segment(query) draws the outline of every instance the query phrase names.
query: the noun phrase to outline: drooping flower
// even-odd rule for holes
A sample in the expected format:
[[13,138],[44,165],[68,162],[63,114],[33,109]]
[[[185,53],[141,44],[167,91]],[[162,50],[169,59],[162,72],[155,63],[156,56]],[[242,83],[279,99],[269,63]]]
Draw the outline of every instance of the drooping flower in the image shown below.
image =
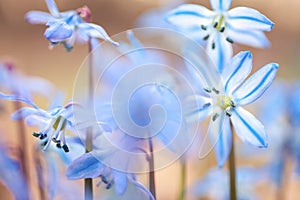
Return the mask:
[[[210,76],[211,80],[203,84],[205,88],[201,88],[209,95],[197,97],[203,106],[190,113],[203,117],[211,115],[212,116],[208,130],[208,134],[213,144],[219,166],[222,167],[227,159],[231,150],[232,138],[232,134],[231,123],[242,141],[258,147],[268,147],[267,135],[264,127],[259,120],[243,108],[241,107],[251,103],[258,99],[270,85],[275,77],[278,69],[278,64],[274,63],[267,64],[255,73],[249,78],[245,80],[251,71],[252,67],[252,54],[248,52],[241,52],[232,58],[231,62],[226,68],[221,75],[221,80],[216,79],[219,77]],[[191,50],[187,49],[185,53],[186,57],[193,65],[193,67],[198,68],[200,75],[204,76],[208,74],[213,74],[213,69],[205,69],[197,67],[202,65],[199,61],[197,55]],[[219,74],[218,73],[215,68],[215,74]],[[202,81],[200,77],[197,81]]]
[[[69,179],[74,180],[88,178],[97,178],[97,177],[101,179],[97,185],[104,184],[108,192],[113,191],[110,189],[114,189],[114,192],[117,196],[114,198],[120,199],[125,196],[130,197],[130,199],[149,199],[153,200],[154,199],[151,193],[147,188],[137,181],[134,175],[130,173],[124,172],[119,171],[109,167],[100,162],[96,157],[102,157],[101,152],[90,152],[83,155],[77,159],[72,162],[67,168],[66,175]],[[134,190],[131,191],[129,188],[129,184],[134,186]],[[111,195],[115,195],[113,194],[109,195],[109,197],[112,198]]]
[[221,72],[232,56],[232,43],[234,42],[260,48],[264,48],[269,46],[269,42],[264,33],[266,31],[272,30],[274,24],[265,16],[255,9],[244,7],[237,7],[230,10],[231,0],[210,0],[213,10],[212,11],[201,5],[189,4],[184,4],[176,8],[167,14],[166,18],[170,24],[171,23],[191,37],[196,40],[208,40],[206,48],[207,48],[208,54],[214,58],[219,71]]
[[88,7],[85,6],[76,10],[67,11],[63,12],[59,12],[54,0],[46,0],[47,5],[50,13],[39,11],[31,11],[27,13],[25,17],[26,21],[32,24],[43,24],[47,26],[47,29],[45,30],[44,37],[50,41],[50,48],[57,44],[63,44],[65,48],[69,51],[73,48],[75,42],[81,43],[87,43],[91,39],[99,39],[106,40],[110,42],[115,45],[118,44],[112,40],[101,26],[91,23],[91,12]]
[[69,152],[69,148],[66,142],[65,136],[65,132],[67,128],[73,130],[74,125],[73,120],[73,107],[75,104],[73,101],[64,106],[59,106],[54,108],[47,111],[37,107],[32,108],[30,107],[24,107],[18,110],[12,115],[12,119],[17,120],[24,119],[27,124],[31,126],[39,126],[42,128],[37,132],[33,132],[33,136],[38,138],[43,141],[43,150],[45,150],[49,147],[51,140],[55,143],[58,148],[62,148],[65,152]]

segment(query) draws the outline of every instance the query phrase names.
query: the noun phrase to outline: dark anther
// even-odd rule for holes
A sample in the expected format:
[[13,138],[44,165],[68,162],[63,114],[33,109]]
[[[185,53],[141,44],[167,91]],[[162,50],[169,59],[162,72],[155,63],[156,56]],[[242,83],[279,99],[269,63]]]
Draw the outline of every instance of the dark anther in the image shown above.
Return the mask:
[[100,174],[101,179],[104,184],[108,184],[108,182],[105,176],[101,175]]
[[207,103],[203,105],[203,108],[206,108],[210,106],[211,104],[212,103]]
[[61,148],[61,144],[59,143],[57,143],[56,146],[57,148]]
[[225,114],[230,117],[232,116],[232,112],[229,110],[225,110]]
[[229,43],[233,43],[234,42],[231,38],[227,37],[226,39]]
[[217,113],[215,113],[212,118],[213,122],[214,121],[219,117],[219,114]]
[[215,43],[213,41],[212,46],[213,51],[215,48]]
[[205,92],[210,93],[211,93],[211,89],[207,88],[203,88]]
[[42,140],[46,138],[47,136],[47,134],[40,134],[40,140]]
[[225,27],[223,27],[219,30],[222,34],[225,30]]
[[205,35],[207,36],[203,37],[203,40],[207,40],[209,37],[209,35]]
[[42,134],[35,132],[34,132],[31,134],[35,137],[38,137]]
[[217,88],[212,88],[213,91],[217,94],[219,94],[219,90],[215,89]]
[[201,29],[203,30],[207,30],[207,27],[205,25],[201,25]]
[[55,139],[57,138],[52,138],[52,141],[55,143],[60,143],[60,140]]
[[43,142],[42,145],[42,146],[46,146],[46,145],[48,142],[48,140],[47,140]]
[[218,22],[215,22],[213,26],[215,29],[218,25]]
[[110,189],[112,185],[112,183],[108,183],[106,186],[106,189]]
[[69,149],[67,145],[65,143],[62,147],[65,152],[69,152]]

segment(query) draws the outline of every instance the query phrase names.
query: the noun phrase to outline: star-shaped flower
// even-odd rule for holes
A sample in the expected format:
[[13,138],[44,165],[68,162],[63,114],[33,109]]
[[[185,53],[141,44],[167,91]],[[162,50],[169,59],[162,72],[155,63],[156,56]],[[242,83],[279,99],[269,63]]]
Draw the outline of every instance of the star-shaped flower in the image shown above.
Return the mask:
[[[268,145],[266,132],[263,125],[250,113],[241,107],[251,103],[258,99],[270,85],[275,77],[278,69],[278,64],[274,63],[267,64],[255,73],[249,78],[245,80],[251,71],[252,67],[252,54],[248,52],[241,52],[232,58],[231,62],[226,68],[221,75],[221,80],[214,79],[214,76],[208,81],[206,86],[203,88],[208,95],[196,97],[200,100],[203,107],[191,113],[200,116],[205,116],[212,115],[208,132],[210,138],[213,144],[219,166],[222,167],[227,159],[231,150],[232,136],[231,123],[242,141],[249,143],[258,147],[267,147]],[[193,63],[195,67],[203,65],[199,61],[196,54],[189,49],[186,53],[186,58]],[[209,74],[213,69],[207,69],[205,73]],[[203,76],[203,69],[200,70]],[[202,80],[199,78],[198,82]]]
[[220,72],[232,56],[232,43],[234,42],[260,48],[264,48],[269,46],[269,42],[264,33],[263,32],[272,30],[274,24],[265,16],[255,9],[244,7],[237,7],[230,10],[231,0],[210,0],[213,10],[212,11],[201,5],[189,4],[184,4],[169,12],[166,18],[168,22],[176,26],[180,30],[184,32],[189,36],[196,40],[208,40],[207,47],[208,54],[217,59],[216,63]]
[[45,12],[39,11],[31,11],[27,13],[25,17],[26,21],[32,24],[44,24],[48,27],[44,33],[44,37],[49,40],[52,46],[60,43],[64,45],[67,50],[71,50],[76,40],[79,43],[85,43],[89,42],[89,39],[101,39],[106,40],[110,42],[115,45],[118,44],[112,40],[101,26],[91,23],[91,12],[88,7],[85,6],[76,10],[67,11],[63,12],[59,12],[58,8],[53,0],[46,0],[47,5],[50,12],[50,14]]

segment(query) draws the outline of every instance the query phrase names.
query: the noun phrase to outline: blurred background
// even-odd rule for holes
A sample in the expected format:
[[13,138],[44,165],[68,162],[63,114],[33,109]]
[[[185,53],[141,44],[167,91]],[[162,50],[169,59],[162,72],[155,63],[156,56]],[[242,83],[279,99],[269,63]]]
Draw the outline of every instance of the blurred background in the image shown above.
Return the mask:
[[[45,2],[42,0],[27,0],[23,1],[13,0],[0,0],[0,60],[9,60],[14,62],[18,68],[24,72],[25,74],[44,77],[54,83],[57,87],[65,92],[69,98],[71,97],[73,84],[77,71],[87,54],[88,46],[76,46],[71,53],[67,52],[62,46],[57,46],[53,49],[49,50],[47,40],[43,38],[44,26],[27,24],[24,18],[25,13],[31,10],[39,10],[48,12]],[[282,79],[288,81],[298,80],[300,77],[300,22],[300,17],[299,13],[300,7],[300,0],[234,0],[231,7],[242,6],[250,7],[258,10],[265,15],[275,23],[274,29],[267,34],[272,46],[267,49],[254,49],[244,46],[234,46],[235,53],[241,50],[250,50],[253,54],[253,62],[254,70],[270,62],[275,62],[279,63],[280,67],[277,79]],[[93,22],[102,26],[111,36],[135,27],[142,26],[140,18],[143,14],[151,11],[155,11],[159,14],[158,10],[175,8],[182,1],[172,0],[55,0],[60,11],[76,9],[86,4],[91,10]],[[167,169],[157,172],[157,179],[158,195],[159,199],[176,199],[176,194],[174,192],[178,187],[176,175],[180,167],[175,164]],[[215,162],[212,155],[205,161],[201,161],[190,166],[190,170],[188,178],[188,185],[191,185],[199,176],[203,176],[205,171],[212,164],[206,164]],[[16,130],[14,122],[10,121],[8,115],[0,115],[0,129],[3,134],[4,141],[8,143],[14,143],[16,135],[12,133]],[[298,199],[300,193],[298,180],[294,179],[286,186],[285,199]],[[274,199],[278,198],[277,193],[267,187],[263,186],[258,189],[258,194],[262,199],[268,195],[267,199]],[[210,4],[208,0],[184,1],[186,2],[200,4],[210,8]],[[1,195],[0,199],[12,198],[2,185]],[[8,104],[4,111],[8,114],[12,112],[13,108]],[[27,139],[33,142],[34,138],[29,134]],[[174,176],[174,181],[169,178]],[[5,198],[2,194],[8,194]]]

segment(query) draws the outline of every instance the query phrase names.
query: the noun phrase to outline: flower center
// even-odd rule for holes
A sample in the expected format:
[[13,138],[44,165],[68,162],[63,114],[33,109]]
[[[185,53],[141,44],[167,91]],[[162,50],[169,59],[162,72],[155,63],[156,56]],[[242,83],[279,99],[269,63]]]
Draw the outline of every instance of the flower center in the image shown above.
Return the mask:
[[232,108],[236,107],[236,105],[232,98],[231,98],[227,96],[223,95],[222,96],[218,96],[217,99],[217,104],[220,108],[224,110],[226,115],[231,116],[232,114],[231,112]]

